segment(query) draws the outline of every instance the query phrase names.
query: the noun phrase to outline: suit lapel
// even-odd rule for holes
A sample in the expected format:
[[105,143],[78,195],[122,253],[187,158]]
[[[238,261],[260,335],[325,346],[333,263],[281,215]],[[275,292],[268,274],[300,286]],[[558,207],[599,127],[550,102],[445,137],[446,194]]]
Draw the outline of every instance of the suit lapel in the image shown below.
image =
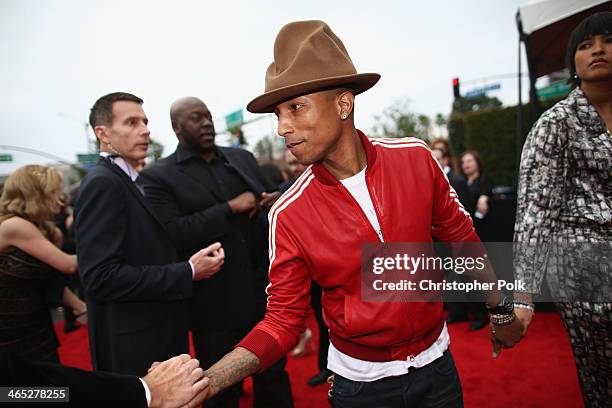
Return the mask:
[[247,169],[245,163],[233,154],[232,150],[230,149],[219,148],[229,163],[236,171],[239,175],[247,184],[250,190],[254,192],[259,197],[264,190],[260,184],[249,175],[249,169]]
[[216,182],[208,177],[202,177],[202,170],[200,166],[195,159],[191,159],[177,164],[177,168],[182,172],[187,175],[199,184],[203,186],[210,195],[219,203],[227,201],[219,195],[214,184]]
[[119,178],[126,186],[130,192],[136,199],[145,209],[161,226],[165,228],[163,224],[157,217],[157,216],[152,208],[141,192],[140,192],[135,184],[128,175],[123,172],[118,166],[114,164],[108,159],[101,159],[101,164],[106,167],[111,171],[115,173]]

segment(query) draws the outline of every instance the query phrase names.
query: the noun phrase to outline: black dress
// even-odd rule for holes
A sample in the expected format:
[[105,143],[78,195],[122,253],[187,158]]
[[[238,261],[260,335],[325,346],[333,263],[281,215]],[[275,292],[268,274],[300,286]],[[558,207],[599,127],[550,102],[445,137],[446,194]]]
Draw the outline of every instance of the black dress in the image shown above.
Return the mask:
[[49,310],[49,303],[60,303],[63,291],[62,276],[47,265],[19,249],[15,249],[0,253],[0,346],[10,350],[14,353],[30,360],[42,360],[60,363],[57,351],[58,344]]

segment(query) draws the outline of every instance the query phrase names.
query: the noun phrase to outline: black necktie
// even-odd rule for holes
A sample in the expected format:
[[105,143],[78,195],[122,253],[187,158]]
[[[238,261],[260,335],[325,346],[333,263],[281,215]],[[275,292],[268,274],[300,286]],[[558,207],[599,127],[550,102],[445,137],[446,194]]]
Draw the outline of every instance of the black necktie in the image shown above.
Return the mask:
[[145,195],[144,188],[142,184],[141,185],[141,181],[140,177],[137,177],[134,182],[134,183],[136,187],[140,192],[144,197]]

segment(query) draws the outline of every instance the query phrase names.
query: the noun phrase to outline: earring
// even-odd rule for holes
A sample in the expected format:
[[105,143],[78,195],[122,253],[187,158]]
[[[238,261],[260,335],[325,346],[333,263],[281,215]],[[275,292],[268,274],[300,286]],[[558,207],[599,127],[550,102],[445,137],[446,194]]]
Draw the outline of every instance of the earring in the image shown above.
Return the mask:
[[343,113],[341,116],[341,120],[342,118],[343,120],[347,118],[347,115]]
[[574,73],[573,78],[575,79],[579,79],[577,73]]

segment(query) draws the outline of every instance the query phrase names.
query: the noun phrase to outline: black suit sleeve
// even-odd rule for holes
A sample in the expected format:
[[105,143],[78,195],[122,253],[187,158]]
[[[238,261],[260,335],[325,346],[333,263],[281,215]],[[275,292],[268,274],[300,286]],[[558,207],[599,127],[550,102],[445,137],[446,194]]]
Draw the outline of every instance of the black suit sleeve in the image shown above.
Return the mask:
[[493,197],[493,184],[492,180],[487,177],[483,175],[482,177],[481,175],[481,195],[486,195],[490,197]]
[[157,174],[164,169],[159,168],[155,171],[145,170],[140,174],[144,187],[146,197],[155,210],[157,215],[168,231],[173,241],[180,250],[192,249],[201,245],[204,237],[207,242],[212,242],[231,232],[229,218],[232,214],[231,208],[227,202],[217,204],[202,210],[187,215],[183,214],[178,204],[178,200],[173,196],[171,187],[165,183],[164,176]]
[[[97,372],[90,372],[57,364],[42,362],[32,362],[13,355],[4,349],[0,348],[0,386],[30,386],[69,387],[69,404],[62,403],[57,405],[76,407],[147,407],[144,388],[138,377],[134,376]],[[26,406],[33,406],[29,402]]]
[[124,264],[125,239],[130,222],[137,222],[128,219],[125,192],[117,182],[108,177],[99,176],[84,185],[80,194],[75,222],[79,271],[86,294],[93,300],[104,302],[111,301],[124,301],[179,300],[190,297],[192,288],[192,273],[189,264],[185,262],[166,265],[154,265],[136,266]]

